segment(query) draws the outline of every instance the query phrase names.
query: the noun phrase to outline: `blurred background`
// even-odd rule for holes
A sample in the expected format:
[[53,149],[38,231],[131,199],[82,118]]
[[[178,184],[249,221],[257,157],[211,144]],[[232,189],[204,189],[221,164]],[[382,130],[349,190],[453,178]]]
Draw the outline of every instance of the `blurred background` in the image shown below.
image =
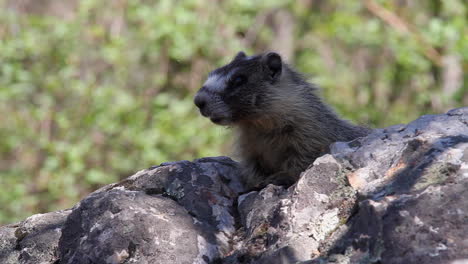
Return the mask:
[[373,0],[351,1],[329,0],[185,0],[117,0],[109,1],[87,0],[0,0],[0,224],[16,221],[35,213],[67,208],[92,191],[105,184],[117,181],[139,170],[167,161],[230,154],[231,131],[214,125],[200,116],[191,99],[209,71],[227,62],[241,49],[250,54],[275,49],[322,88],[322,95],[341,115],[358,123],[379,127],[408,122],[424,114],[441,113],[451,108],[468,105],[468,6],[465,0]]

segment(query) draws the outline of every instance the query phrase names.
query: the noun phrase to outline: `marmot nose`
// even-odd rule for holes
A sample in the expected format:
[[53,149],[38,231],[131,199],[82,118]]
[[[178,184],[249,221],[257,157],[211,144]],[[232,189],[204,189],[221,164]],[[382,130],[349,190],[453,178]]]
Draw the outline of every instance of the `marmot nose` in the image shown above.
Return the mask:
[[206,101],[206,96],[205,96],[202,94],[197,94],[195,97],[194,102],[197,107],[201,110],[203,110],[203,109],[206,105],[207,99]]

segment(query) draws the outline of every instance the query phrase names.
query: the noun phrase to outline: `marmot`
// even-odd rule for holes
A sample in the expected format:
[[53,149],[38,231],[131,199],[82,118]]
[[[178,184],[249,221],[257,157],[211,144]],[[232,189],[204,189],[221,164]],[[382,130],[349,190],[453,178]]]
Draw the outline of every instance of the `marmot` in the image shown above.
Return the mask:
[[243,171],[243,179],[248,189],[262,188],[270,183],[289,186],[297,180],[300,174],[317,158],[328,151],[328,146],[332,143],[338,141],[349,141],[369,134],[370,128],[354,125],[347,121],[339,118],[336,113],[317,96],[315,86],[307,82],[303,76],[284,62],[279,54],[272,52],[247,57],[244,52],[239,52],[230,63],[211,72],[203,86],[196,94],[194,102],[203,116],[210,118],[212,122],[219,125],[233,126],[239,135],[236,141]]

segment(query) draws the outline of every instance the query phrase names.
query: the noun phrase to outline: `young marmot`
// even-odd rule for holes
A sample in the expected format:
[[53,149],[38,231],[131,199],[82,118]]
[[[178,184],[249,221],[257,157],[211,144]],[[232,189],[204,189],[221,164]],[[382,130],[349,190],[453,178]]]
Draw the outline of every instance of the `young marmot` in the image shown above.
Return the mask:
[[328,151],[328,146],[332,143],[338,141],[349,141],[368,134],[370,129],[352,124],[339,118],[335,112],[316,95],[316,87],[305,80],[300,74],[284,63],[279,54],[272,52],[248,57],[244,52],[239,52],[235,58],[228,64],[211,72],[203,86],[197,93],[194,101],[203,116],[208,117],[216,124],[235,127],[239,137],[236,141],[243,171],[243,179],[248,189],[261,188],[270,183],[289,186],[297,180],[300,174],[317,158]]

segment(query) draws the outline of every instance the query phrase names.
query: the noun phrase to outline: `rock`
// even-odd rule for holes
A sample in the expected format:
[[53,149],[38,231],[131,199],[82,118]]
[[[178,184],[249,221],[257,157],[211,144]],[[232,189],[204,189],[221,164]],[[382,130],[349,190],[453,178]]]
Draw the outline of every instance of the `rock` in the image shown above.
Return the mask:
[[88,197],[75,206],[63,227],[63,234],[59,243],[59,253],[60,263],[189,263],[208,263],[220,258],[230,250],[228,240],[233,234],[235,229],[233,201],[242,190],[237,175],[237,164],[225,157],[200,159],[193,163],[186,161],[167,163],[140,172],[119,183],[104,187]]
[[330,153],[319,158],[301,176],[296,184],[288,188],[270,185],[259,191],[246,193],[239,181],[239,169],[237,163],[226,157],[222,157],[166,163],[139,172],[120,182],[106,186],[91,194],[69,210],[33,216],[19,223],[0,227],[0,263],[251,263],[300,263],[305,264],[350,263],[468,263],[468,150],[468,108],[458,108],[445,114],[424,116],[406,125],[398,125],[383,129],[377,129],[369,136],[348,142],[337,142],[332,145]]
[[0,263],[10,264],[11,263],[53,263],[57,260],[56,253],[58,241],[62,232],[62,226],[70,212],[69,210],[34,215],[19,223],[0,228]]
[[249,259],[245,263],[294,263],[298,262],[315,263],[443,263],[447,261],[468,258],[468,236],[461,230],[468,230],[468,201],[461,197],[467,197],[468,171],[468,108],[454,109],[445,115],[424,116],[407,125],[400,125],[375,130],[371,135],[347,143],[339,142],[331,145],[331,153],[316,160],[311,168],[303,173],[298,183],[287,190],[269,187],[258,193],[249,193],[239,198],[240,217],[246,232],[243,250],[240,260]]
[[[63,234],[59,243],[59,248],[61,263],[155,263],[159,261],[163,263],[184,263],[203,262],[202,255],[210,256],[210,244],[215,245],[215,241],[208,241],[210,233],[206,234],[196,224],[192,218],[184,208],[169,198],[158,196],[151,196],[141,192],[115,189],[95,194],[83,200],[78,207],[76,207],[63,227]],[[204,243],[200,256],[198,256],[198,240]]]
[[236,230],[235,216],[237,212],[234,206],[239,192],[243,191],[242,186],[238,180],[238,165],[230,159],[225,157],[199,159],[193,162],[183,161],[163,164],[139,172],[120,182],[106,186],[91,194],[70,210],[33,216],[20,223],[0,228],[0,263],[163,263],[202,263],[213,262],[230,252],[232,247],[229,240]]
[[[424,116],[405,126],[401,125],[377,130],[369,136],[346,143],[332,145],[332,155],[345,164],[349,164],[353,167],[347,176],[351,185],[358,191],[360,198],[358,202],[359,209],[346,226],[347,230],[327,253],[328,256],[340,254],[344,261],[339,263],[444,263],[468,261],[468,199],[468,150],[468,108],[460,108],[449,111],[446,115]],[[320,263],[329,263],[325,257]]]
[[19,256],[20,252],[17,247],[16,239],[15,235],[15,231],[18,227],[18,225],[14,224],[0,227],[0,263],[11,264],[19,262]]
[[280,187],[270,185],[258,193],[249,193],[239,198],[239,209],[242,223],[246,233],[246,239],[244,247],[247,251],[240,259],[257,259],[255,263],[292,263],[310,259],[319,255],[319,246],[332,232],[346,221],[353,211],[356,198],[355,191],[346,184],[345,169],[330,155],[326,155],[314,161],[314,166],[304,173],[297,184],[286,190]]

